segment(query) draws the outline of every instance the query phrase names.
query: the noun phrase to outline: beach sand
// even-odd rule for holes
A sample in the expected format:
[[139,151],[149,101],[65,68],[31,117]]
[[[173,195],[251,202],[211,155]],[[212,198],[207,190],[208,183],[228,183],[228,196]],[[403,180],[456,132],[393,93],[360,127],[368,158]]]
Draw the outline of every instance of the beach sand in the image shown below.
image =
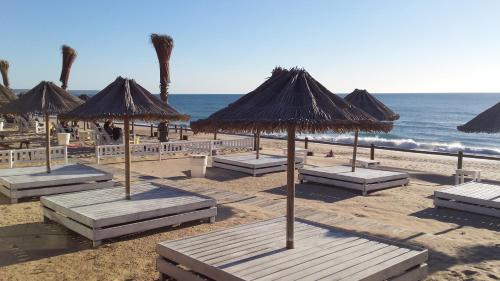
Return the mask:
[[[11,206],[5,197],[0,197],[0,280],[156,280],[158,276],[155,266],[155,245],[160,241],[175,239],[263,219],[269,218],[284,214],[286,176],[283,171],[253,178],[241,173],[208,167],[206,178],[194,179],[189,177],[189,159],[181,154],[160,162],[155,160],[132,162],[133,181],[152,181],[171,184],[181,187],[203,186],[218,191],[229,191],[258,199],[239,202],[219,200],[219,213],[215,224],[188,223],[177,227],[170,227],[110,240],[100,247],[92,249],[89,241],[55,224],[42,224],[38,200],[25,201]],[[376,158],[382,162],[382,167],[411,173],[411,184],[407,187],[397,187],[376,192],[364,197],[359,194],[345,190],[316,184],[297,184],[296,207],[314,209],[316,214],[307,218],[313,220],[315,216],[339,218],[332,221],[332,225],[353,231],[366,233],[400,241],[429,249],[429,277],[425,280],[500,280],[500,219],[470,214],[465,212],[434,208],[432,201],[432,191],[454,183],[452,176],[458,160],[454,157],[434,156],[377,150]],[[352,153],[352,148],[309,143],[309,147],[316,155],[309,158],[309,164],[314,165],[346,164]],[[464,167],[482,169],[482,178],[500,184],[500,162],[464,159]],[[286,145],[284,141],[261,139],[262,153],[279,154]],[[116,180],[123,181],[123,164],[118,160],[111,159],[103,161],[102,168],[115,172]],[[93,159],[75,158],[71,161],[94,163]],[[323,157],[332,148],[336,157],[328,158]],[[368,157],[368,149],[360,149],[360,157]],[[211,135],[199,135],[193,138],[210,139]],[[278,208],[265,202],[275,202]],[[231,136],[218,135],[223,138],[235,138]],[[297,147],[303,147],[303,143],[297,142]]]

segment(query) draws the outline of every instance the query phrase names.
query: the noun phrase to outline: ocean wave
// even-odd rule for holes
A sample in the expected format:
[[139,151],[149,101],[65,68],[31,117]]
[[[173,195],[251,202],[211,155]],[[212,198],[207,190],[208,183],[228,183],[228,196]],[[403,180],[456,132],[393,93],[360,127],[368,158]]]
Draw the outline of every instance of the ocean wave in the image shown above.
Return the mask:
[[[358,142],[361,145],[368,145],[373,144],[376,146],[380,146],[407,149],[455,153],[462,151],[469,154],[496,155],[500,155],[500,149],[485,147],[472,147],[466,146],[459,142],[451,142],[447,143],[441,142],[418,142],[412,139],[407,139],[397,138],[391,139],[374,136],[369,136],[365,137],[359,137]],[[340,135],[336,136],[326,135],[306,135],[311,140],[316,140],[329,141],[341,143],[352,144],[354,140],[354,136],[350,135]],[[305,135],[301,137],[306,137]]]

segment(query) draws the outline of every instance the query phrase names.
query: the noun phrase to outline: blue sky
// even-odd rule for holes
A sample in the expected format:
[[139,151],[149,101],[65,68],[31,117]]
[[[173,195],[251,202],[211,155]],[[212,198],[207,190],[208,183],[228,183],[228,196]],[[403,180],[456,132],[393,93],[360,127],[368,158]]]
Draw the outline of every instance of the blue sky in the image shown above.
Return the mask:
[[149,39],[149,33],[166,33],[174,38],[174,48],[171,61],[171,93],[247,93],[262,83],[275,65],[304,67],[330,90],[337,93],[349,92],[356,88],[365,88],[373,92],[500,92],[500,16],[500,0],[409,0],[403,1],[341,0],[284,0],[267,1],[263,0],[119,1],[43,1],[1,0],[0,58],[10,61],[11,87],[16,88],[30,88],[42,80],[58,80],[61,67],[60,45],[69,44],[80,53],[72,69],[69,85],[69,89],[101,89],[120,75],[133,78],[154,93],[158,93],[159,73],[156,55]]

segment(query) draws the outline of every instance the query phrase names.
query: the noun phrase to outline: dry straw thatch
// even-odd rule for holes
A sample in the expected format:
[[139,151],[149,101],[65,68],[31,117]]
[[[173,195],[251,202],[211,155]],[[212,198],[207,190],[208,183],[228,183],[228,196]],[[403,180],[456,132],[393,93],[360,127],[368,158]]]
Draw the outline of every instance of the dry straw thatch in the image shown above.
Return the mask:
[[8,103],[16,99],[17,99],[17,97],[14,92],[10,89],[2,85],[0,85],[0,106]]
[[8,74],[9,65],[8,61],[4,60],[0,60],[0,72],[2,76],[3,81],[3,85],[8,88],[10,87],[10,84]]
[[329,131],[342,132],[359,130],[364,131],[388,131],[393,128],[391,123],[381,122],[332,93],[317,81],[304,69],[294,68],[289,70],[278,67],[273,70],[271,77],[253,91],[247,94],[228,106],[214,113],[206,119],[192,122],[191,126],[194,131],[211,133],[218,129],[227,131],[254,132],[260,131],[269,133],[285,131],[292,124],[298,132],[320,132]]
[[365,90],[355,89],[351,94],[347,95],[344,99],[358,108],[361,109],[372,116],[381,121],[393,121],[399,119],[400,116],[393,111],[384,104],[374,96],[369,93]]
[[73,64],[76,58],[77,54],[76,50],[64,44],[61,48],[63,57],[62,64],[62,68],[60,78],[60,82],[62,82],[62,86],[60,86],[64,89],[67,89],[68,81],[72,64]]
[[169,63],[173,46],[174,46],[172,37],[165,35],[161,35],[152,33],[151,36],[151,41],[156,51],[160,67],[160,96],[162,101],[166,103],[168,102],[168,86],[170,82],[170,76]]
[[459,131],[470,133],[496,133],[500,132],[500,103],[499,103],[489,108],[483,112],[479,114],[471,120],[465,124],[457,127]]
[[19,98],[5,105],[0,108],[0,113],[5,114],[26,114],[30,113],[35,114],[60,114],[71,110],[77,106],[83,103],[82,101],[56,85],[53,82],[43,81],[24,94]]
[[93,121],[96,120],[113,119],[122,120],[126,118],[151,121],[156,120],[188,120],[189,116],[184,115],[180,113],[172,107],[162,102],[141,86],[132,79],[118,77],[117,79],[90,99],[84,104],[65,114],[59,116],[64,119]]

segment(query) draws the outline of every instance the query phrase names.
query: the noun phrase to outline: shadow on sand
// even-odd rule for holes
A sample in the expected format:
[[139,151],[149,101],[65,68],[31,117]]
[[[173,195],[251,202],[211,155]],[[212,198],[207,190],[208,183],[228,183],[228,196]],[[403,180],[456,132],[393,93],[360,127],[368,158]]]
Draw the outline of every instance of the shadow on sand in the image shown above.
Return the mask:
[[[344,189],[338,188],[331,186],[324,185],[313,183],[301,183],[303,184],[296,183],[296,197],[304,199],[316,200],[321,201],[327,203],[332,203],[352,198],[361,195]],[[262,191],[269,193],[277,195],[281,195],[286,196],[286,186],[281,186]]]
[[[82,236],[71,231],[58,224],[51,222],[47,223],[38,222],[32,223],[22,224],[0,227],[0,267],[32,261],[80,251],[88,249],[92,249],[91,241]],[[192,227],[200,224],[200,221],[193,221],[184,223],[176,227],[170,226],[124,236],[103,241],[107,244],[122,241],[126,241],[148,236],[164,232],[174,231],[179,229]],[[218,206],[218,213],[215,221],[223,221],[232,217],[236,212],[230,207],[222,206]],[[206,223],[206,219],[201,222]]]

